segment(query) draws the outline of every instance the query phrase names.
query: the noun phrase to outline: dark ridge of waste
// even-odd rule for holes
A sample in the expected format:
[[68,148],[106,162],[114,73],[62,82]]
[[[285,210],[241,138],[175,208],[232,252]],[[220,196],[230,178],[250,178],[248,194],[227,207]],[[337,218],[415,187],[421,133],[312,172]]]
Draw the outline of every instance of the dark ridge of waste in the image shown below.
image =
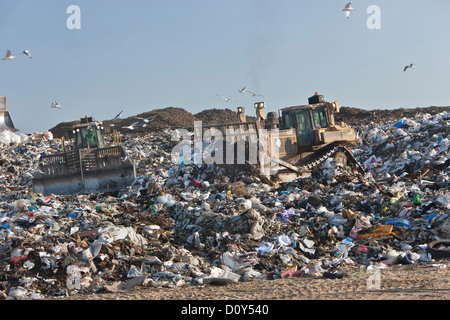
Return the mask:
[[444,112],[450,112],[450,106],[432,106],[428,107],[407,108],[387,109],[374,109],[370,110],[351,107],[341,107],[340,112],[335,115],[335,120],[339,122],[344,122],[353,127],[357,127],[361,125],[367,125],[371,122],[379,123],[386,122],[395,121],[404,117],[412,118],[421,113],[426,113],[432,115]]
[[[108,120],[102,121],[107,132],[114,130],[124,133],[140,133],[153,132],[165,129],[192,128],[195,121],[201,121],[203,125],[219,123],[224,123],[237,122],[237,113],[229,109],[213,109],[205,110],[194,115],[182,108],[178,107],[169,107],[154,110],[125,118],[119,118],[114,121]],[[54,138],[60,138],[64,136],[70,138],[70,128],[78,121],[63,122],[48,130],[53,134]],[[147,119],[152,118],[144,127],[137,126],[132,130],[123,127],[131,126],[135,122],[144,123],[141,119]],[[255,117],[248,117],[249,121]]]
[[[130,134],[134,133],[142,133],[158,131],[167,128],[171,129],[182,128],[190,128],[194,126],[194,121],[202,121],[203,125],[226,123],[232,123],[237,121],[237,112],[229,109],[207,109],[194,115],[180,107],[168,107],[145,112],[137,115],[124,118],[120,118],[114,121],[107,119],[103,121],[106,131],[117,130],[121,132]],[[450,112],[450,106],[445,107],[404,108],[389,110],[366,110],[358,108],[348,107],[341,107],[340,112],[335,115],[336,121],[340,122],[344,122],[351,126],[356,127],[360,125],[366,125],[371,122],[394,121],[403,117],[413,117],[419,113],[428,113],[432,115],[445,111]],[[77,121],[62,122],[49,130],[53,135],[54,138],[69,137],[68,133],[70,129]],[[137,126],[134,130],[123,128],[137,122],[143,122],[138,117],[143,118],[156,117],[144,127]],[[256,118],[252,115],[247,115],[247,120],[250,121]]]

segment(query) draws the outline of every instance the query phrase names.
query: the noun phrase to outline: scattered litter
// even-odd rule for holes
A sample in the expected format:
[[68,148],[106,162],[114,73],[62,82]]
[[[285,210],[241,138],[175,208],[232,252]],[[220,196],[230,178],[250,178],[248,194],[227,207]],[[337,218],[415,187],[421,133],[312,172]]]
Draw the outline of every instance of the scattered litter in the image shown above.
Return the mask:
[[232,272],[215,267],[213,267],[212,266],[210,275],[204,278],[203,283],[207,284],[224,285],[233,283],[237,283],[239,280],[240,276]]
[[171,141],[172,130],[164,127],[156,132],[123,135],[122,144],[136,164],[137,177],[128,190],[114,194],[44,195],[32,193],[31,179],[40,155],[56,153],[62,148],[61,141],[49,134],[23,135],[4,133],[0,136],[0,247],[2,279],[8,279],[8,285],[2,286],[1,295],[7,299],[41,299],[47,296],[64,296],[79,293],[115,292],[140,287],[169,287],[215,285],[227,285],[254,279],[273,279],[310,276],[338,280],[346,275],[339,268],[344,265],[364,266],[368,270],[387,268],[396,264],[428,263],[430,267],[443,267],[433,259],[448,255],[449,245],[446,241],[430,248],[429,244],[450,238],[450,148],[450,115],[445,112],[436,115],[418,114],[414,117],[369,123],[358,127],[358,145],[353,148],[354,155],[364,167],[365,177],[357,175],[335,161],[327,161],[308,178],[300,178],[289,183],[269,184],[245,166],[230,168],[208,164],[172,163],[171,153],[176,141]]

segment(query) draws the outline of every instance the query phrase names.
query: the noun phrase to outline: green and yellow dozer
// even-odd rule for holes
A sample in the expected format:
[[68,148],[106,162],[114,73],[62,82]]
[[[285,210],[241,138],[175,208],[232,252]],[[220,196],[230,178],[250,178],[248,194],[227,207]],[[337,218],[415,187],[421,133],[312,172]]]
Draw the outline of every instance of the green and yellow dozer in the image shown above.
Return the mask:
[[104,139],[102,122],[93,121],[91,117],[86,116],[72,126],[69,136],[73,136],[74,145],[64,146],[64,139],[62,139],[62,153],[44,155],[40,157],[38,166],[33,178],[33,192],[45,195],[60,194],[112,193],[125,190],[134,182],[136,175],[136,168],[129,158],[126,151],[121,145],[116,134],[112,145],[107,147]]

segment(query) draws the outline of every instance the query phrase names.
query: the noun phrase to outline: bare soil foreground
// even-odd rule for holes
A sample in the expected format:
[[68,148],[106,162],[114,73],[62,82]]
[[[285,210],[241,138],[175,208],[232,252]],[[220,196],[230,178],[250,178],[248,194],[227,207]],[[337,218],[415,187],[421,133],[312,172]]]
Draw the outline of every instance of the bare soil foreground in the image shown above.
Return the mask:
[[358,268],[347,266],[338,272],[344,275],[341,279],[332,279],[321,277],[303,276],[272,280],[255,280],[223,286],[210,285],[199,287],[188,286],[173,288],[158,288],[146,287],[128,291],[85,295],[80,294],[62,298],[53,297],[48,299],[57,300],[177,300],[315,300],[450,300],[450,260],[446,259],[438,261],[406,265],[395,265],[378,271],[369,271],[365,268]]

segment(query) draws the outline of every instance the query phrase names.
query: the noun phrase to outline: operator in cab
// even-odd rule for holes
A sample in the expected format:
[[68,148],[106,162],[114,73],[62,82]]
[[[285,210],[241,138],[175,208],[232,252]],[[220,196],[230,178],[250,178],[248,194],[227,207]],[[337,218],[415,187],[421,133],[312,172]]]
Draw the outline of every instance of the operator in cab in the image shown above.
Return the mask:
[[97,140],[95,133],[94,128],[89,128],[89,129],[86,136],[86,142],[88,147],[90,148],[94,148],[98,147]]

